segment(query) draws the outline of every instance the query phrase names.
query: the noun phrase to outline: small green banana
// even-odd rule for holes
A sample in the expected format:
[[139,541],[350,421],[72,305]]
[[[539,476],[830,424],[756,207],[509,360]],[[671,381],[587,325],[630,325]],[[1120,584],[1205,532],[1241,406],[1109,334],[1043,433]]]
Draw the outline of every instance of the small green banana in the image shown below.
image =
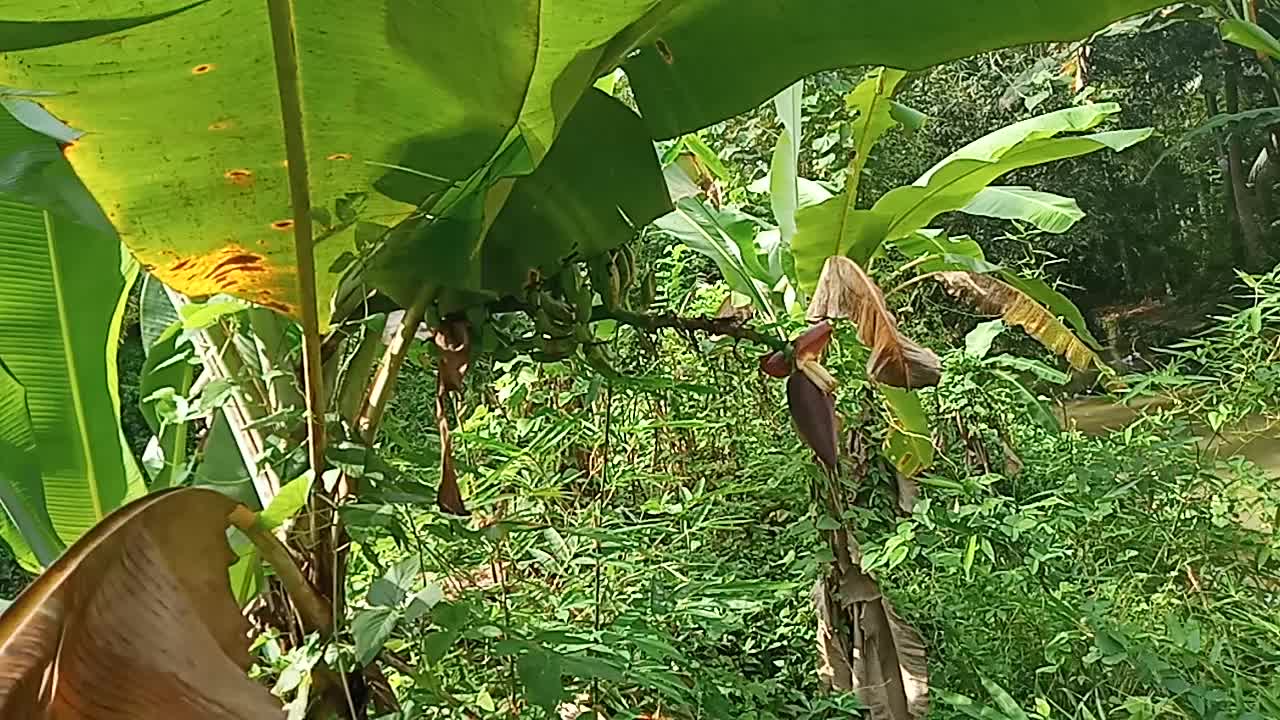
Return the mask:
[[649,269],[644,274],[641,283],[640,289],[639,306],[638,310],[645,311],[651,307],[656,299],[656,278],[653,270]]

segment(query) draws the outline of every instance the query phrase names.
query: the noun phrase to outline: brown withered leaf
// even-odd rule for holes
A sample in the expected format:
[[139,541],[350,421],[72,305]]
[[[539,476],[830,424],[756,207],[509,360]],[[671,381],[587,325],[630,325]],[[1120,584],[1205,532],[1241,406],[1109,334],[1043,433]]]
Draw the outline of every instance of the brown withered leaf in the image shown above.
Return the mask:
[[1020,326],[1052,352],[1063,357],[1077,370],[1086,370],[1093,366],[1104,367],[1099,356],[1049,310],[1016,288],[988,275],[964,271],[939,272],[935,277],[951,295],[968,300],[982,312],[1001,316],[1007,324]]
[[841,575],[838,570],[817,582],[813,595],[818,617],[819,679],[833,690],[855,691],[869,710],[872,720],[920,720],[928,710],[928,680],[925,648],[919,634],[898,616],[873,579],[855,565]]
[[460,393],[464,388],[463,379],[469,366],[470,354],[470,341],[467,325],[460,321],[445,322],[436,333],[435,340],[441,352],[437,369],[436,418],[440,440],[441,476],[437,491],[437,505],[442,511],[453,515],[466,516],[470,514],[462,497],[454,464],[451,430],[446,408],[450,393]]
[[936,385],[940,379],[940,360],[933,351],[914,342],[900,332],[879,288],[854,260],[842,256],[832,256],[827,259],[806,316],[812,322],[828,319],[849,319],[857,325],[859,340],[872,351],[867,366],[867,375],[878,382],[896,387],[912,389]]
[[830,472],[835,472],[838,460],[837,437],[838,430],[833,396],[819,388],[802,372],[795,372],[787,380],[787,393],[788,407],[798,432],[807,445],[812,449],[820,462]]
[[928,681],[925,648],[919,634],[899,617],[887,599],[881,596],[878,600],[859,604],[860,616],[854,632],[854,644],[858,651],[854,665],[854,674],[859,696],[870,711],[871,720],[915,720],[925,716],[928,706]]
[[226,540],[227,518],[236,503],[215,491],[186,488],[149,495],[113,513],[80,540],[34,582],[0,618],[0,717],[38,720],[252,720],[285,718],[280,703],[262,686],[247,678],[249,627],[229,588],[228,567],[235,558]]
[[467,322],[459,320],[445,321],[434,333],[435,344],[441,352],[437,371],[449,392],[463,392],[463,378],[469,366],[470,358],[470,339]]

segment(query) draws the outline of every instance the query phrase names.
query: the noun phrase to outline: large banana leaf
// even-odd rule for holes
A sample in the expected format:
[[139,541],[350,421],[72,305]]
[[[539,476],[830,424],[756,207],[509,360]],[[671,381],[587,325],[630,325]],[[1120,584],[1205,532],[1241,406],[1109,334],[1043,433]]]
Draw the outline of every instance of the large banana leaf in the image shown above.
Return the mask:
[[798,217],[798,234],[791,244],[799,283],[806,293],[812,293],[828,256],[843,254],[857,236],[878,234],[881,224],[868,211],[856,209],[860,179],[874,146],[884,134],[899,123],[892,117],[891,98],[897,86],[906,75],[900,70],[880,69],[868,76],[846,97],[846,104],[854,116],[850,126],[854,146],[846,177],[846,186],[843,192],[819,204],[805,208]]
[[954,0],[792,0],[667,0],[629,31],[628,46],[638,48],[624,64],[643,114],[656,137],[672,137],[718,122],[764,101],[798,78],[820,70],[857,65],[882,65],[913,70],[999,47],[1041,42],[1079,39],[1121,17],[1170,3],[1159,0],[1092,0],[1088,2],[1004,0],[969,2]]
[[476,193],[445,220],[428,224],[401,245],[390,245],[378,262],[371,279],[379,289],[408,305],[423,282],[460,290],[477,290],[501,295],[519,293],[535,269],[551,275],[566,256],[592,256],[630,240],[639,229],[672,208],[656,154],[639,117],[623,103],[596,89],[586,92],[563,124],[563,133],[539,166],[526,176],[499,179],[488,194]]
[[[1158,6],[1158,0],[1108,0],[1084,4],[1058,1],[1035,5],[1003,0],[974,7],[942,0],[843,2],[821,0],[784,4],[763,0],[488,0],[466,4],[397,1],[370,5],[329,0],[294,3],[283,0],[97,0],[93,3],[0,1],[0,85],[66,93],[37,98],[56,117],[88,132],[69,149],[70,158],[142,263],[166,283],[191,296],[225,291],[299,317],[301,300],[292,228],[316,221],[315,269],[322,327],[341,274],[353,265],[341,259],[368,249],[356,236],[361,227],[391,227],[430,197],[473,176],[518,132],[536,164],[548,151],[570,112],[594,79],[624,60],[650,127],[658,137],[678,134],[750,108],[811,71],[866,62],[914,68],[1002,45],[1080,37],[1128,13]],[[294,162],[287,166],[284,137],[294,140]],[[476,188],[498,207],[506,199]],[[759,47],[771,47],[767,62],[760,62]]]
[[[68,155],[142,264],[167,284],[190,296],[227,292],[299,317],[300,299],[292,231],[294,207],[314,206],[317,242],[315,257],[322,326],[329,298],[342,273],[341,255],[356,251],[356,223],[345,219],[343,209],[359,206],[361,219],[392,226],[431,194],[472,175],[518,129],[536,162],[546,154],[561,124],[591,81],[607,41],[654,5],[654,0],[582,0],[554,5],[530,0],[488,0],[469,4],[394,2],[371,5],[330,0],[291,4],[282,0],[207,0],[183,9],[176,0],[98,0],[91,5],[0,0],[0,20],[28,20],[33,31],[49,34],[55,23],[173,14],[117,33],[112,23],[99,22],[100,35],[78,32],[79,41],[0,55],[0,85],[67,93],[38,99],[52,114],[87,132]],[[286,167],[283,128],[305,139],[306,167]],[[302,174],[309,199],[290,198],[290,176]],[[285,76],[296,69],[297,84],[277,83],[273,65]],[[13,37],[1,52],[31,45]]]
[[[902,239],[921,229],[942,213],[966,209],[994,180],[1014,170],[1109,149],[1119,152],[1149,137],[1151,128],[1102,132],[1085,135],[1059,135],[1086,132],[1118,112],[1120,107],[1112,102],[1070,108],[1021,121],[984,136],[944,158],[910,186],[897,188],[880,197],[869,210],[852,210],[846,194],[838,195],[819,205],[804,209],[798,215],[799,232],[793,244],[799,278],[806,291],[812,288],[821,265],[814,263],[830,254],[846,254],[861,264],[867,262],[886,240]],[[1029,220],[1037,216],[1025,202],[1006,215]]]
[[[49,516],[62,539],[71,542],[107,514],[144,489],[140,473],[121,437],[115,358],[125,297],[136,271],[85,190],[50,140],[21,126],[7,116],[0,116],[0,156],[14,159],[0,179],[0,243],[4,261],[0,263],[0,356],[25,391]],[[14,195],[43,201],[41,207],[12,199]],[[19,174],[28,180],[19,187],[12,182]]]
[[0,536],[12,547],[21,563],[27,567],[46,566],[54,561],[64,546],[54,529],[46,508],[44,491],[25,389],[0,361],[0,508]]

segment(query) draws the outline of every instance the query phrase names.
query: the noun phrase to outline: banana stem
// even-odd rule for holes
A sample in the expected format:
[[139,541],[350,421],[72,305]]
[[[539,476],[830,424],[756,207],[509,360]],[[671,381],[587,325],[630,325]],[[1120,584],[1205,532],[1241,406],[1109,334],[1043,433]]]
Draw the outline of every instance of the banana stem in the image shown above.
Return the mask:
[[243,532],[253,543],[263,558],[273,568],[309,631],[318,631],[327,636],[332,631],[332,615],[328,604],[306,579],[290,552],[275,534],[261,524],[258,514],[243,505],[237,505],[228,518],[229,523]]

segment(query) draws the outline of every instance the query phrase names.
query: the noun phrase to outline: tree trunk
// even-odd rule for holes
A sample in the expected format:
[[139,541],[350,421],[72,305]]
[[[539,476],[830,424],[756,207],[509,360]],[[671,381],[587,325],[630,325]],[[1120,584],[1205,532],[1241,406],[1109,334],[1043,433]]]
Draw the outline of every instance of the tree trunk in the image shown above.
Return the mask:
[[[1248,185],[1245,170],[1245,155],[1240,134],[1228,131],[1227,150],[1228,174],[1238,222],[1241,230],[1243,263],[1245,270],[1260,271],[1266,266],[1266,254],[1263,243],[1263,236],[1257,213],[1257,200]],[[1224,75],[1225,112],[1234,114],[1240,112],[1239,91],[1239,69],[1236,55],[1229,50],[1225,54]]]

